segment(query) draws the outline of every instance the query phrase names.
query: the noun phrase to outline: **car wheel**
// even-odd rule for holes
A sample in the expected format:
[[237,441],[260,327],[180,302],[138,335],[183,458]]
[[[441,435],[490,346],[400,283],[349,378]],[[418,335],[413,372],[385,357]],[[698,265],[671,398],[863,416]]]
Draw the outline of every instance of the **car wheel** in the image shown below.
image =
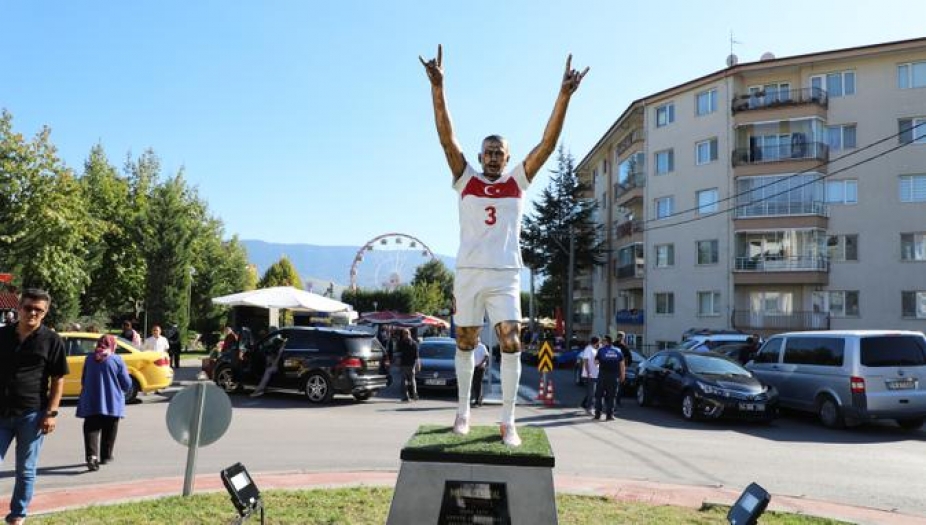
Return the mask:
[[140,384],[135,378],[131,378],[131,385],[129,391],[125,395],[126,403],[134,403],[138,398],[140,391]]
[[637,386],[636,397],[639,406],[643,407],[648,406],[651,404],[650,396],[646,391],[645,387],[641,384]]
[[331,382],[323,373],[317,372],[312,372],[307,378],[305,384],[305,394],[310,403],[317,404],[323,404],[329,402],[333,396],[333,391]]
[[223,366],[214,372],[214,380],[217,386],[219,386],[225,393],[232,394],[239,392],[241,389],[241,385],[235,380],[234,373],[231,367]]
[[906,430],[916,430],[923,426],[924,422],[924,418],[913,418],[909,419],[901,419],[897,420],[898,425],[902,428]]
[[689,391],[684,393],[681,405],[681,410],[683,418],[689,421],[697,419],[697,414],[696,401],[693,393]]
[[366,401],[368,400],[372,397],[373,393],[371,392],[363,392],[361,393],[354,393],[353,396],[357,401]]
[[845,423],[839,407],[831,396],[823,396],[818,403],[818,416],[820,421],[825,427],[834,429],[843,428]]

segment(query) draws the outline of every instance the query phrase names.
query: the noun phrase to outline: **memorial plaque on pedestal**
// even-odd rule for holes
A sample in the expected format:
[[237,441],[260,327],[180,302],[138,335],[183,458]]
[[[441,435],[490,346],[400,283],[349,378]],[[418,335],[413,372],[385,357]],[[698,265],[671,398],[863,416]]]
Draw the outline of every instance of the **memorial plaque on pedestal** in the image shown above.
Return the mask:
[[473,524],[496,525],[511,525],[507,496],[507,485],[503,483],[448,480],[445,484],[438,525],[466,525]]

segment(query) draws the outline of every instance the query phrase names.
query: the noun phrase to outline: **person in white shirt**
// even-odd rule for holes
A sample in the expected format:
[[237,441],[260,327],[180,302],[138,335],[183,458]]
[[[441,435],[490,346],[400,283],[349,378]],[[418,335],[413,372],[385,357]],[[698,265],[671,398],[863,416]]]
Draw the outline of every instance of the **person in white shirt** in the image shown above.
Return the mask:
[[484,375],[487,369],[489,355],[486,346],[482,343],[480,339],[477,339],[477,344],[473,352],[475,367],[472,382],[472,404],[477,407],[481,407],[483,403],[483,385]]
[[581,377],[585,380],[586,394],[582,401],[580,406],[585,410],[588,415],[591,415],[594,402],[595,392],[598,375],[598,365],[595,359],[601,340],[597,337],[592,337],[580,356],[581,365]]
[[142,345],[142,350],[147,351],[160,351],[167,352],[169,348],[169,343],[167,339],[161,335],[161,327],[156,324],[152,326],[150,337],[146,338]]
[[478,173],[466,160],[454,133],[443,90],[442,46],[438,46],[437,58],[426,61],[419,56],[430,82],[435,122],[440,142],[453,177],[453,188],[459,193],[460,240],[454,284],[455,320],[457,328],[455,367],[458,380],[458,406],[452,432],[462,435],[469,433],[470,401],[474,363],[473,351],[487,316],[498,337],[501,353],[502,413],[500,431],[504,445],[515,447],[522,443],[515,426],[514,411],[521,371],[520,350],[520,272],[522,265],[519,242],[524,195],[529,185],[554,150],[563,126],[569,102],[589,68],[581,72],[572,69],[569,55],[556,101],[540,142],[510,171],[504,170],[510,159],[508,141],[499,135],[490,135],[483,140],[481,153],[477,156],[483,171]]

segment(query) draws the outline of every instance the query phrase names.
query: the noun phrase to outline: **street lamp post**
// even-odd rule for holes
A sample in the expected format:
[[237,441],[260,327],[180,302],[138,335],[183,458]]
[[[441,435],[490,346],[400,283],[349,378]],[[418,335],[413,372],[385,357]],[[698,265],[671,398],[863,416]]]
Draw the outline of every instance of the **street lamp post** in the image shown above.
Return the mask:
[[191,266],[189,268],[188,299],[187,312],[187,329],[189,329],[192,323],[191,315],[192,295],[192,289],[193,277],[196,273],[195,268]]

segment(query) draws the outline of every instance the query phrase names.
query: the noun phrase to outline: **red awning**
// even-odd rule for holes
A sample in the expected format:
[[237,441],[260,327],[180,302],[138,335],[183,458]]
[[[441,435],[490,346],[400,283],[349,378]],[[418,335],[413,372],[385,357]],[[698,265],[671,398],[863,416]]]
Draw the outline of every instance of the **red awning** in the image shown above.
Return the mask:
[[0,309],[10,310],[14,310],[18,308],[18,304],[19,300],[18,295],[13,293],[4,291],[0,291]]

